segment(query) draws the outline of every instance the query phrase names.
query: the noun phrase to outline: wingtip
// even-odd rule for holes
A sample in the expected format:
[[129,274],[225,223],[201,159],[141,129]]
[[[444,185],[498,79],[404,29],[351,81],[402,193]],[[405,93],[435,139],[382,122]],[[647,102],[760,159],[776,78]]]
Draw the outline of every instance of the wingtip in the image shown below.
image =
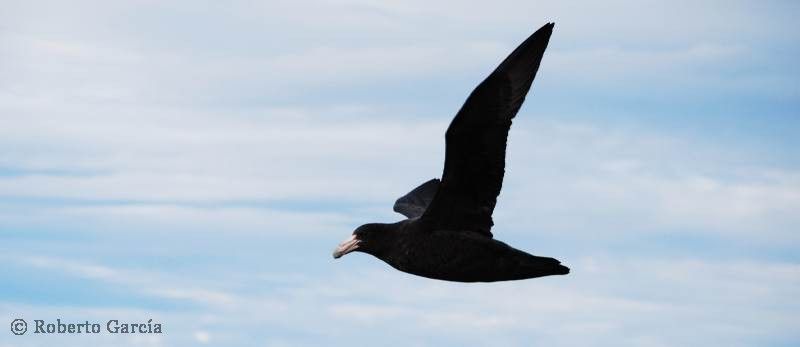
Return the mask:
[[537,33],[542,33],[546,32],[551,34],[554,28],[555,24],[554,22],[547,22],[546,24],[542,26],[538,31],[537,29]]

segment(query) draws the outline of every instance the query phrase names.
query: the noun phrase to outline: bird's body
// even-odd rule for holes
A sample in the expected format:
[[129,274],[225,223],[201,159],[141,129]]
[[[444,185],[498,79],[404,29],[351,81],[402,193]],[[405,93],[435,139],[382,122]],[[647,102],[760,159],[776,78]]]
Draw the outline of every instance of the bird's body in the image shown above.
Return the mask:
[[470,95],[451,123],[446,133],[446,157],[442,180],[434,179],[424,183],[396,201],[393,209],[409,218],[393,224],[370,223],[359,227],[350,238],[341,243],[334,253],[335,258],[354,251],[371,254],[401,271],[429,278],[463,282],[487,282],[523,279],[568,273],[569,269],[553,258],[533,256],[494,239],[491,230],[493,224],[492,215],[505,173],[505,153],[509,129],[531,86],[553,29],[553,24],[547,24],[533,34],[508,56]]
[[502,242],[471,231],[439,230],[429,230],[419,218],[413,218],[384,226],[384,231],[392,240],[392,247],[378,250],[374,255],[396,269],[408,273],[434,279],[463,282],[487,282],[526,279],[556,274],[566,274],[569,270],[554,259],[534,256],[516,249]]

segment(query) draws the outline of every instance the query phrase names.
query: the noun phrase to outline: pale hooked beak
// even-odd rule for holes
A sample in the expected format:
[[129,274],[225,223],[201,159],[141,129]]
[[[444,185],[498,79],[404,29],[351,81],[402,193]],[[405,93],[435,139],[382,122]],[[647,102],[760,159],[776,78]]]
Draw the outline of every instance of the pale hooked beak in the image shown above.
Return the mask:
[[332,254],[335,259],[340,258],[340,257],[357,249],[359,244],[360,244],[361,240],[357,239],[355,235],[351,235],[348,239],[339,244]]

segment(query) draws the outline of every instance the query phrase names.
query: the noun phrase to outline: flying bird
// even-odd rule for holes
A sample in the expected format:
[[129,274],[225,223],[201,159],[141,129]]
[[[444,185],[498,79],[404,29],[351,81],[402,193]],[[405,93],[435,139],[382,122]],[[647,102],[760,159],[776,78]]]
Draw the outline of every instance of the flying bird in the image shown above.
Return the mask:
[[505,154],[509,129],[531,86],[550,38],[554,24],[548,23],[534,33],[523,42],[482,82],[474,89],[452,121],[446,132],[446,153],[442,178],[429,180],[396,201],[392,209],[408,218],[396,223],[369,223],[359,227],[334,250],[333,257],[337,258],[354,251],[370,254],[403,272],[434,279],[463,282],[487,282],[516,280],[569,273],[569,269],[553,258],[535,256],[514,248],[492,237],[492,215],[501,188],[505,170]]

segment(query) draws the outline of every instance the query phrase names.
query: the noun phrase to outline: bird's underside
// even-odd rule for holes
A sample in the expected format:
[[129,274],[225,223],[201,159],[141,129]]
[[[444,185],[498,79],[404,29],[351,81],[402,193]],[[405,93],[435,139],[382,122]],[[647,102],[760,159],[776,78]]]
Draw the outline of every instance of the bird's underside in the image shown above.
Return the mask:
[[521,44],[483,81],[474,89],[452,121],[446,132],[445,164],[441,180],[433,179],[424,183],[396,201],[393,209],[409,218],[394,224],[371,223],[360,226],[350,238],[340,244],[334,253],[335,258],[354,251],[364,252],[379,258],[399,270],[424,277],[461,282],[486,282],[522,279],[568,273],[569,269],[555,259],[533,256],[494,239],[491,230],[493,225],[492,216],[505,174],[505,156],[509,129],[531,86],[550,38],[554,24],[550,23],[539,29]]
[[526,279],[551,275],[568,273],[569,269],[561,265],[557,259],[534,256],[514,248],[500,241],[488,238],[476,232],[443,230],[421,231],[412,224],[419,221],[411,219],[400,223],[408,223],[399,227],[402,233],[408,232],[410,234],[398,236],[393,252],[388,253],[381,257],[386,263],[403,272],[434,279],[463,282],[489,282]]

